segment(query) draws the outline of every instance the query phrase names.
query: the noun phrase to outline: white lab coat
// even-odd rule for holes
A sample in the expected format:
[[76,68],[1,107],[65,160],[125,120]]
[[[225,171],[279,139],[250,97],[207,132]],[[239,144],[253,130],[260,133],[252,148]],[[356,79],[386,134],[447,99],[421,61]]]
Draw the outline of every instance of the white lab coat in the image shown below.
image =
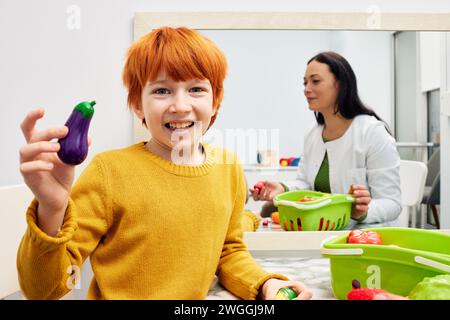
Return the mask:
[[401,211],[401,198],[399,170],[400,166],[400,158],[395,144],[395,140],[387,131],[383,123],[372,116],[360,115],[353,119],[352,123],[343,136],[335,140],[324,143],[322,137],[323,125],[316,124],[305,137],[304,144],[304,152],[299,163],[296,180],[283,182],[290,190],[314,190],[314,181],[327,151],[329,162],[329,180],[332,193],[348,193],[351,184],[361,184],[366,186],[370,192],[372,199],[370,203],[367,217],[361,224],[352,219],[347,229],[371,227],[399,226],[398,217]]

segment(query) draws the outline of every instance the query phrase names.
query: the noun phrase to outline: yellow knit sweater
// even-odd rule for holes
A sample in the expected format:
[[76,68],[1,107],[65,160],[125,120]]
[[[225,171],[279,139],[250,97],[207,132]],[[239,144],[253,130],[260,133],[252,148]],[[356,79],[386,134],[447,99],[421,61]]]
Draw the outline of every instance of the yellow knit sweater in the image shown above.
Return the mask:
[[242,169],[235,156],[205,144],[206,162],[199,166],[177,165],[163,159],[148,151],[143,142],[123,149],[106,152],[96,156],[81,175],[73,187],[61,232],[54,237],[49,236],[39,229],[36,223],[36,211],[38,204],[34,199],[27,212],[28,228],[19,247],[17,264],[21,289],[28,299],[58,299],[68,292],[77,270],[88,256],[94,272],[88,294],[88,299],[201,299],[205,298],[216,273],[222,285],[234,294],[244,299],[255,299],[261,286],[269,278],[288,279],[281,275],[267,273],[255,263],[242,240],[241,220],[245,198],[245,186]]

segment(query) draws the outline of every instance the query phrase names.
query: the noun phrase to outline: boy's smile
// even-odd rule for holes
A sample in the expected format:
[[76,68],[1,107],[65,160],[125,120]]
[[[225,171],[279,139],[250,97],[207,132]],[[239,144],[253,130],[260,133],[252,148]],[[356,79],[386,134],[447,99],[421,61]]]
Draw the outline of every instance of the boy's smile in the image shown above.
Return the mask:
[[194,125],[194,121],[172,121],[165,124],[165,127],[172,130],[181,130],[185,129],[190,128]]

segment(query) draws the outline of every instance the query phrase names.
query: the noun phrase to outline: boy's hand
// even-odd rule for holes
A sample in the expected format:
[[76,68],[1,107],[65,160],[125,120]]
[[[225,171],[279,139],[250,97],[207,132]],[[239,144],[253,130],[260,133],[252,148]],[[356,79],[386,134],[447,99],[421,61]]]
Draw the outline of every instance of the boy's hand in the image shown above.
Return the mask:
[[285,287],[289,287],[297,293],[295,300],[307,300],[311,299],[312,295],[311,290],[307,289],[301,282],[295,281],[287,281],[276,279],[270,279],[265,282],[260,290],[260,299],[266,300],[275,299],[278,290]]
[[52,139],[57,139],[65,137],[68,133],[68,128],[65,126],[48,129],[39,132],[36,128],[36,122],[44,116],[44,109],[38,109],[27,114],[21,125],[22,131],[26,140],[27,144],[20,148],[20,170],[25,182],[34,194],[39,203],[39,208],[45,208],[45,212],[57,212],[66,208],[68,202],[69,194],[74,178],[74,166],[67,165],[60,160],[57,155],[61,145],[57,142],[51,142]]
[[284,188],[281,184],[277,182],[267,181],[259,181],[254,187],[253,189],[249,189],[255,201],[261,200],[270,201],[277,195],[282,193],[285,192]]
[[351,217],[356,220],[360,219],[367,214],[369,208],[369,204],[371,200],[371,195],[367,188],[363,185],[351,184],[350,188],[348,193],[355,197],[355,201],[352,206],[352,210]]

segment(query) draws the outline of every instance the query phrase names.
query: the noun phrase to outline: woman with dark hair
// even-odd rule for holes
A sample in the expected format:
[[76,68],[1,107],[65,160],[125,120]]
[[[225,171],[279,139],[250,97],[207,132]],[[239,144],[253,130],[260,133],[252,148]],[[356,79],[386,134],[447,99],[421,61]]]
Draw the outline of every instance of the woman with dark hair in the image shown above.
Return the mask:
[[[303,155],[299,164],[297,177],[295,181],[280,182],[262,181],[264,188],[257,190],[250,190],[254,199],[270,201],[277,195],[286,191],[304,189],[332,193],[350,193],[356,198],[351,215],[352,219],[347,229],[355,228],[398,225],[398,217],[401,211],[400,179],[399,174],[400,158],[395,145],[395,140],[390,134],[386,125],[376,113],[364,105],[358,95],[356,76],[347,60],[336,52],[321,52],[308,61],[304,79],[304,92],[310,109],[314,112],[317,122],[305,137]],[[265,204],[261,215],[266,216],[277,209],[270,202]]]

